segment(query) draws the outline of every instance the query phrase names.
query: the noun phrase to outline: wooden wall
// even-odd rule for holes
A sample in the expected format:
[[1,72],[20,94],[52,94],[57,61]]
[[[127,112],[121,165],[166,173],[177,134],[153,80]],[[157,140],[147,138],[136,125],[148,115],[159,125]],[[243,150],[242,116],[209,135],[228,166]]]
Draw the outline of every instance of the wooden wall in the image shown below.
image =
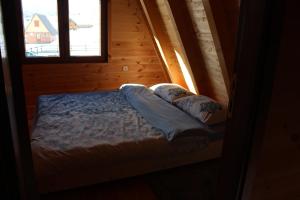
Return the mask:
[[[45,94],[102,90],[106,90],[118,88],[121,84],[131,82],[140,83],[150,85],[161,82],[168,82],[169,78],[165,71],[160,58],[157,53],[153,42],[153,38],[144,19],[138,0],[109,0],[109,7],[110,18],[109,27],[109,63],[73,64],[32,64],[23,66],[23,75],[28,114],[29,120],[32,119],[38,95]],[[128,66],[128,71],[123,71],[121,66]]]

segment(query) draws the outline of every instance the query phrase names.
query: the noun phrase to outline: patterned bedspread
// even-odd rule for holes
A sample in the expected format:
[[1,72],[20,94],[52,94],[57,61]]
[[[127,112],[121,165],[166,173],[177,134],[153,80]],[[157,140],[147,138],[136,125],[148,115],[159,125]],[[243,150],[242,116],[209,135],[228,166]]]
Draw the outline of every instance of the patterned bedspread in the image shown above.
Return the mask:
[[161,131],[155,128],[145,121],[145,120],[127,101],[121,93],[117,91],[111,92],[98,92],[74,94],[48,95],[40,96],[38,108],[37,119],[32,135],[32,143],[41,147],[54,150],[67,150],[79,147],[86,148],[104,144],[115,145],[126,142],[138,142],[147,139],[159,138],[163,137]]
[[153,126],[136,110],[129,104],[122,92],[116,91],[97,92],[74,94],[44,95],[39,97],[38,111],[33,129],[31,146],[34,166],[39,191],[43,193],[56,191],[128,177],[198,162],[203,160],[212,159],[220,156],[222,147],[222,140],[207,141],[207,137],[195,136],[180,137],[170,142],[161,131]]

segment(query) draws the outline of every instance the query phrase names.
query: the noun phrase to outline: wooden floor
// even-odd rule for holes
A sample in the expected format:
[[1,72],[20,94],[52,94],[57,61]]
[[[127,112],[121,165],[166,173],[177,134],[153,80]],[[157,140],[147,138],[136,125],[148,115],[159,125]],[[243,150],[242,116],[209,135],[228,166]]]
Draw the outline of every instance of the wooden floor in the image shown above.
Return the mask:
[[157,200],[156,196],[151,189],[148,184],[147,184],[141,179],[132,179],[128,180],[104,184],[101,184],[84,188],[62,192],[55,193],[41,196],[41,200]]
[[149,174],[142,176],[106,183],[96,185],[67,191],[44,195],[41,196],[40,200],[117,200],[188,200],[190,199],[213,200],[215,195],[215,189],[218,171],[219,162],[217,160],[214,160],[192,165]]

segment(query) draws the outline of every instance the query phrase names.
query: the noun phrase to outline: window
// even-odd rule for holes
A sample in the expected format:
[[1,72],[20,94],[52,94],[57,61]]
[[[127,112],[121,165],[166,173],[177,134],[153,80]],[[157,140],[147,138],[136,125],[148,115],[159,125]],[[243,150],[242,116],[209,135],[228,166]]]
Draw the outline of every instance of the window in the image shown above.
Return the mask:
[[19,0],[20,2],[23,20],[19,20],[23,23],[23,32],[19,34],[23,40],[21,47],[23,47],[24,53],[24,62],[34,63],[63,62],[105,62],[107,58],[107,0],[87,0],[83,1],[75,0]]
[[39,21],[37,20],[34,21],[34,26],[37,27],[39,27]]

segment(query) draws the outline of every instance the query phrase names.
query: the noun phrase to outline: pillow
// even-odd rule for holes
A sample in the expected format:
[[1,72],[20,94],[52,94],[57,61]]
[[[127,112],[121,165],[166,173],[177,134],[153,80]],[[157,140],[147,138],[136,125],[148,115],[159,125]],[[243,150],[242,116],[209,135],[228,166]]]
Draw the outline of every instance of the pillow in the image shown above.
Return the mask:
[[128,87],[132,86],[139,87],[147,87],[145,85],[141,84],[129,83],[125,83],[127,84],[122,84],[119,89],[120,89],[120,90],[125,88]]
[[221,104],[220,104],[208,97],[203,95],[196,95],[192,96],[189,96],[178,99],[174,102],[176,106],[202,122],[208,125],[211,125],[220,123],[225,121],[226,119],[226,111]]
[[194,95],[194,94],[188,91],[184,88],[179,85],[170,83],[159,83],[161,84],[157,84],[150,87],[150,89],[154,91],[154,95],[155,94],[159,96],[168,102],[173,103],[176,99],[187,96]]

